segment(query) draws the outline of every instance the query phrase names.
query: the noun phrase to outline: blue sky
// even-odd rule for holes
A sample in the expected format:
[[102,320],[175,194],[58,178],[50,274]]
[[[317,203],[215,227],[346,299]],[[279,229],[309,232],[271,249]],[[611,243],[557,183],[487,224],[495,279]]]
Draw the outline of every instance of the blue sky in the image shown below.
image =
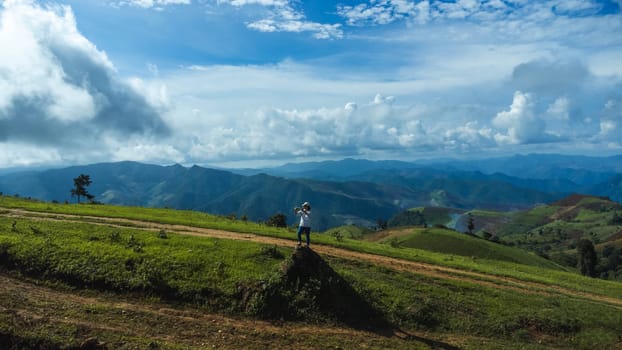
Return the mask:
[[599,155],[622,154],[622,0],[469,0],[447,1],[374,0],[314,1],[288,0],[86,0],[49,1],[3,0],[0,13],[0,168],[67,165],[126,160],[163,164],[254,166],[323,159],[357,158],[410,160],[439,157],[467,158],[538,152]]

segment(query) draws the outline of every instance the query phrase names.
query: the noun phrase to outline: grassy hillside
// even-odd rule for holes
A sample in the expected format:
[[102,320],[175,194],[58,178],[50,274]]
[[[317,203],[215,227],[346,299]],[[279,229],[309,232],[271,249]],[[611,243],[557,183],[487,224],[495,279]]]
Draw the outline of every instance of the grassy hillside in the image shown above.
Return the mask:
[[[0,322],[0,339],[25,346],[43,342],[54,348],[77,347],[86,339],[95,337],[111,349],[149,348],[166,349],[243,348],[308,348],[477,349],[619,348],[618,337],[622,332],[622,284],[588,278],[556,269],[512,262],[514,252],[490,248],[488,257],[472,259],[485,245],[474,246],[479,240],[442,230],[417,230],[399,237],[401,246],[314,234],[312,248],[320,255],[302,256],[292,253],[294,235],[291,231],[194,212],[100,205],[63,205],[0,197]],[[435,237],[455,252],[436,252],[413,248],[429,237]],[[352,320],[370,319],[362,324]],[[262,323],[262,318],[277,323]]]
[[467,232],[470,220],[474,225],[473,232],[478,236],[496,242],[534,252],[540,256],[550,259],[571,269],[576,269],[578,265],[577,244],[580,240],[589,240],[594,244],[597,254],[596,275],[602,278],[622,280],[622,204],[612,201],[607,198],[575,194],[546,205],[541,205],[528,210],[504,212],[478,209],[468,211],[446,208],[415,208],[401,213],[389,220],[390,226],[415,225],[425,227],[431,219],[437,220],[443,225],[461,232]]
[[576,267],[579,263],[576,247],[579,241],[586,240],[592,242],[596,249],[596,265],[593,273],[599,277],[609,279],[622,280],[622,249],[619,241],[622,236],[622,204],[614,202],[606,198],[581,195],[572,195],[562,200],[522,213],[516,214],[506,226],[502,226],[499,231],[503,241],[516,246],[531,250],[566,265]]
[[[169,224],[222,230],[288,239],[293,243],[295,239],[295,231],[291,229],[282,229],[251,222],[197,212],[137,207],[130,207],[103,205],[71,204],[59,204],[9,197],[0,195],[0,208],[24,209],[32,213],[40,213],[48,218],[62,218],[67,214],[80,216],[76,220],[84,221],[105,222],[103,218],[113,218],[115,224],[132,227],[138,224],[123,219],[138,220],[153,223],[157,227]],[[548,283],[553,281],[548,275],[551,271],[544,274],[533,273],[532,269],[526,265],[507,265],[502,262],[498,262],[493,265],[473,260],[469,257],[463,258],[459,256],[448,260],[446,255],[418,249],[402,249],[383,244],[371,244],[365,241],[344,239],[340,241],[333,236],[321,234],[313,234],[313,241],[318,243],[331,245],[349,250],[386,256],[396,258],[422,262],[482,272],[499,276],[526,278],[536,281]],[[562,277],[553,277],[556,282],[571,288],[579,288],[587,291],[607,294],[609,290],[600,288],[592,290],[597,284],[585,285],[571,275]]]
[[597,244],[619,239],[617,234],[622,231],[622,220],[618,223],[615,218],[622,213],[622,204],[611,201],[605,198],[589,196],[575,195],[549,205],[540,206],[528,211],[516,214],[508,224],[500,229],[499,234],[507,241],[522,247],[533,249],[540,248],[546,250],[572,249],[578,239],[587,238]]
[[388,244],[395,247],[415,248],[425,250],[452,255],[457,255],[470,257],[474,259],[485,259],[512,262],[521,264],[554,269],[562,269],[562,267],[550,261],[536,255],[517,248],[510,247],[495,243],[476,237],[450,230],[439,228],[402,228],[394,230],[389,230],[383,233],[381,238],[376,242]]
[[374,233],[375,231],[368,228],[355,225],[346,225],[329,229],[322,233],[325,235],[335,237],[336,240],[346,239],[362,239]]

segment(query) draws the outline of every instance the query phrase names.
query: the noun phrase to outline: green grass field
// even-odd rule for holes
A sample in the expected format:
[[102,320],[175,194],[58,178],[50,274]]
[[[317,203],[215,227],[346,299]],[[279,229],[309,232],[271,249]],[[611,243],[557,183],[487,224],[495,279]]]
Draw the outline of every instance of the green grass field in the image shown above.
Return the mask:
[[391,237],[385,238],[382,242],[390,244],[394,246],[421,249],[446,254],[470,257],[474,259],[484,259],[511,262],[545,268],[561,270],[567,270],[550,261],[523,250],[505,246],[465,234],[445,229],[435,228],[413,228],[411,233],[407,235],[402,235],[396,238]]
[[[350,250],[415,261],[423,262],[494,275],[528,279],[532,281],[547,283],[555,283],[568,288],[618,297],[622,297],[622,285],[616,283],[602,287],[597,283],[586,284],[583,277],[573,273],[563,272],[560,276],[558,271],[547,269],[536,272],[531,266],[495,260],[494,265],[484,259],[473,259],[469,256],[443,254],[428,250],[411,248],[406,249],[385,244],[377,244],[354,239],[343,238],[341,241],[330,235],[314,233],[312,239],[314,243],[324,244]],[[148,208],[99,205],[55,204],[8,197],[0,197],[0,207],[13,208],[21,208],[40,212],[53,213],[87,215],[105,217],[135,219],[164,224],[180,224],[198,227],[220,229],[243,233],[248,232],[260,235],[289,239],[294,243],[295,239],[295,230],[270,227],[263,224],[240,221],[198,212]]]
[[[394,326],[435,339],[441,344],[452,344],[463,349],[576,349],[615,348],[622,333],[622,313],[620,307],[582,294],[587,293],[617,300],[622,299],[622,283],[587,278],[561,269],[548,261],[527,253],[450,231],[437,229],[414,229],[412,234],[401,236],[396,244],[383,244],[327,234],[314,234],[312,243],[353,251],[429,264],[482,275],[463,279],[459,272],[444,277],[416,270],[397,270],[367,261],[329,255],[324,259],[360,296]],[[269,288],[282,272],[282,265],[290,259],[291,248],[235,240],[190,236],[163,230],[147,230],[127,224],[121,227],[105,223],[104,218],[130,219],[217,229],[294,240],[292,231],[195,212],[100,205],[73,205],[44,203],[0,196],[0,270],[10,275],[37,281],[62,290],[92,290],[119,295],[137,296],[141,303],[165,302],[245,318],[261,318],[241,295],[250,286]],[[8,312],[0,315],[0,335],[53,339],[54,343],[67,347],[77,344],[76,331],[66,329],[66,324],[59,322],[33,327],[21,322],[23,315]],[[299,341],[308,348],[328,348],[340,345],[339,337],[316,335],[303,341],[284,337],[269,340],[274,347],[290,347],[293,341]],[[377,338],[369,334],[369,347],[374,348],[430,348],[417,339]],[[118,340],[111,330],[91,331],[100,335],[139,346],[152,343],[145,338]],[[101,318],[101,322],[115,322],[115,313],[104,307],[83,317]],[[312,280],[296,298],[318,298],[323,294]],[[308,322],[341,324],[338,318],[314,315]],[[25,307],[12,297],[1,306],[8,310]],[[15,218],[11,208],[47,213],[48,218],[22,212]],[[92,218],[64,220],[60,214],[100,217],[102,222]],[[160,348],[203,348],[198,345],[179,346],[162,341]],[[240,339],[228,345],[233,348],[249,346]],[[533,281],[551,288],[529,287]],[[505,277],[514,279],[512,283],[496,280]],[[513,284],[524,280],[519,292]],[[353,232],[350,237],[360,238],[361,232]],[[352,342],[346,348],[359,347]]]

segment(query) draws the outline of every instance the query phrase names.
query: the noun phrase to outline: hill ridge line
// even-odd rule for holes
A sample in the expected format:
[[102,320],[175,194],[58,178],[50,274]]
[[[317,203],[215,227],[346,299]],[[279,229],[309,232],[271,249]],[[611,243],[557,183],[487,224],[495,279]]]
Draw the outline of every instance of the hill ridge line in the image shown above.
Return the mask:
[[[532,281],[523,280],[506,276],[488,274],[427,263],[357,251],[320,244],[314,244],[312,249],[323,255],[350,260],[363,261],[383,266],[397,271],[406,272],[437,278],[478,284],[493,288],[518,291],[518,292],[544,295],[559,294],[569,297],[587,300],[597,303],[602,303],[622,309],[622,299],[570,289],[561,286]],[[111,217],[43,212],[1,207],[3,211],[2,216],[15,217],[27,217],[31,219],[59,221],[68,221],[124,228],[128,227],[156,232],[163,229],[171,233],[193,236],[245,241],[289,247],[294,246],[294,234],[291,240],[252,233],[245,233],[177,224],[165,224],[142,220]]]

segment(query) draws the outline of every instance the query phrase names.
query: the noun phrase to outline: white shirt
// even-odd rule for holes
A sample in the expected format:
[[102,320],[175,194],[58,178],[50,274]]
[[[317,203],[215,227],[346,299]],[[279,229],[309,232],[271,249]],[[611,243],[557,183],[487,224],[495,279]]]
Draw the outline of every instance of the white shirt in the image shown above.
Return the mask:
[[307,211],[303,209],[300,210],[295,213],[301,217],[299,226],[300,225],[302,227],[311,227],[311,219],[310,214],[311,216],[311,211]]

